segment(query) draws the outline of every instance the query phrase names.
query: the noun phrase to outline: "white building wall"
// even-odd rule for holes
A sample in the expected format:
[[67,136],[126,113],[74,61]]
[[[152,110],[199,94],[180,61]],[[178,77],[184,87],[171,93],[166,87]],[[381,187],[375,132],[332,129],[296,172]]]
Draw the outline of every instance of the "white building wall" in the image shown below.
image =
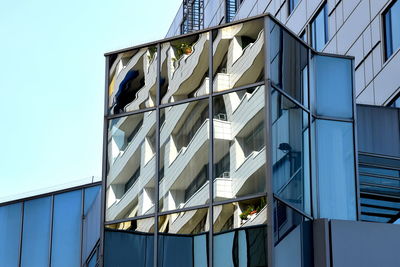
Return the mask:
[[[355,57],[355,86],[357,98],[357,103],[380,105],[387,105],[400,91],[400,77],[397,73],[400,68],[400,54],[398,49],[386,62],[384,58],[383,38],[384,34],[382,14],[393,1],[389,0],[301,0],[290,15],[288,11],[288,0],[245,0],[239,8],[236,15],[235,20],[241,19],[268,12],[277,18],[294,32],[299,35],[305,30],[321,6],[326,2],[328,6],[328,30],[329,40],[322,52],[350,55]],[[209,27],[224,23],[225,9],[225,0],[204,0],[204,27]],[[179,34],[183,11],[180,9],[172,24],[167,36],[173,36]]]

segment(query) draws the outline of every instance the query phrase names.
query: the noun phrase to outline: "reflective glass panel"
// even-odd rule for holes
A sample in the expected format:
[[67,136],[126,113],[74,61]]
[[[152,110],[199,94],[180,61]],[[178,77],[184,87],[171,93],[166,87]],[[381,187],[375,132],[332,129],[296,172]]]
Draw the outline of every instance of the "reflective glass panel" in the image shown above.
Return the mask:
[[156,161],[155,152],[155,137],[156,111],[152,111],[111,120],[109,124],[108,145],[108,161],[109,169],[107,177],[106,208],[106,219],[107,221],[137,216],[152,213],[154,212],[154,188]]
[[161,73],[160,84],[161,88],[160,97],[162,103],[169,103],[181,100],[207,94],[209,93],[209,79],[208,74],[209,70],[209,33],[208,32],[196,35],[193,35],[161,44]]
[[159,235],[158,262],[159,266],[181,266],[206,267],[208,264],[207,250],[208,246],[207,242],[208,238],[209,222],[208,209],[199,209],[166,215],[159,217]]
[[21,267],[39,267],[48,266],[49,256],[50,235],[51,205],[51,197],[46,197],[24,202],[24,210],[23,231],[22,244]]
[[322,51],[326,44],[328,40],[328,17],[327,6],[325,3],[324,6],[319,12],[311,24],[311,38],[312,46],[315,50],[320,51]]
[[309,134],[308,113],[304,112],[301,108],[274,89],[272,93],[272,153],[273,173],[273,185],[274,193],[297,208],[311,214],[310,207],[309,154]]
[[238,24],[222,28],[213,32],[213,91],[220,91],[242,86],[264,80],[264,19],[259,19],[248,22]]
[[220,201],[256,193],[265,192],[265,159],[266,155],[265,146],[265,130],[264,119],[265,117],[264,100],[265,86],[261,86],[213,97],[214,157],[214,201]]
[[51,266],[56,267],[63,267],[80,266],[81,237],[82,209],[82,191],[80,190],[74,191],[54,196],[53,224],[51,258]]
[[213,260],[214,266],[218,267],[237,266],[267,266],[267,221],[266,198],[259,198],[244,201],[231,203],[214,207],[214,235],[213,239],[214,245]]
[[156,46],[151,46],[125,52],[115,55],[109,57],[110,62],[109,77],[109,110],[110,114],[117,114],[150,107],[155,106],[157,73],[157,57],[158,55]]
[[400,2],[396,0],[390,9],[386,11],[384,15],[385,37],[386,55],[386,59],[388,59],[400,46]]
[[353,127],[351,123],[322,120],[316,120],[316,150],[318,168],[317,169],[318,180],[319,214],[319,218],[343,219],[352,220],[356,219],[356,208],[355,177],[354,164],[355,166],[353,139]]
[[207,99],[165,108],[160,111],[160,171],[159,191],[160,211],[164,211],[204,204],[208,203],[209,197],[208,167],[209,161],[209,127],[208,104]]
[[273,85],[274,85],[283,90],[298,101],[306,106],[308,105],[308,49],[303,44],[290,34],[283,28],[277,24],[271,21],[270,30],[270,50],[271,78]]
[[98,218],[102,217],[101,216],[101,189],[101,186],[91,187],[84,189],[84,208],[83,229],[82,260],[85,261],[92,251],[100,237],[100,222]]
[[154,238],[153,234],[154,226],[154,218],[151,218],[136,220],[107,226],[105,230],[104,249],[104,266],[109,267],[113,266],[124,267],[153,267],[154,255]]
[[294,210],[279,201],[274,201],[274,213],[275,227],[274,231],[275,239],[275,247],[274,251],[275,261],[275,267],[292,267],[313,266],[313,256],[312,249],[313,245],[312,226],[312,221],[306,221],[305,218]]
[[315,102],[316,114],[322,116],[328,116],[342,118],[352,118],[353,114],[353,98],[352,75],[352,63],[350,59],[314,55],[313,58],[315,74]]
[[14,267],[18,267],[21,229],[22,226],[21,223],[22,203],[15,203],[17,204],[8,205],[0,207],[0,255],[1,263],[5,266]]

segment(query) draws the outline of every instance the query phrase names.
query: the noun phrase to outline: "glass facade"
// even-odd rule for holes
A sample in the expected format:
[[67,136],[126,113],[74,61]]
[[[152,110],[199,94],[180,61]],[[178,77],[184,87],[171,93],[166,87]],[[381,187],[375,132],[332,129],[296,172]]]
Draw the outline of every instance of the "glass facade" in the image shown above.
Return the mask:
[[324,4],[324,5],[320,11],[319,11],[314,19],[311,24],[311,43],[313,48],[318,51],[322,51],[325,46],[325,45],[329,39],[328,36],[328,9],[327,4]]
[[[108,129],[106,136],[106,179],[104,259],[106,266],[268,266],[274,258],[282,258],[281,250],[286,247],[292,248],[310,241],[309,222],[314,218],[354,218],[356,207],[353,104],[351,60],[347,58],[321,57],[269,16],[258,18],[155,43],[149,47],[132,48],[132,51],[147,51],[154,46],[159,52],[154,106],[143,106],[133,111],[128,110],[129,103],[120,109],[118,114],[109,109],[105,116]],[[108,55],[108,81],[115,79],[112,70],[128,51]],[[320,212],[343,196],[348,205],[326,213]],[[337,89],[345,101],[334,107],[326,101]],[[335,67],[335,76],[340,88],[329,87],[324,78]],[[304,251],[292,251],[306,267],[311,257]],[[128,97],[132,103],[140,96],[133,91]],[[322,198],[318,196],[330,186],[334,189]],[[280,259],[280,266],[285,266],[285,259]],[[325,145],[324,140],[333,140]]]
[[385,56],[387,60],[400,46],[400,1],[393,1],[393,3],[389,9],[383,14],[384,20],[385,45]]
[[[5,203],[0,205],[0,257],[2,266],[23,266],[36,267],[49,266],[60,267],[65,266],[72,267],[87,266],[86,261],[87,257],[81,259],[81,255],[84,255],[83,248],[88,248],[90,254],[99,241],[100,235],[100,192],[101,186],[98,184],[93,186],[85,186],[79,189],[75,189],[59,193],[53,193],[27,200],[20,200],[13,204],[9,204]],[[96,240],[90,244],[90,248],[84,237],[84,227],[85,221],[90,215],[88,211],[92,209],[93,205],[97,209],[90,225],[90,231],[97,233],[92,237]],[[85,192],[93,192],[88,194],[92,201],[86,201]]]

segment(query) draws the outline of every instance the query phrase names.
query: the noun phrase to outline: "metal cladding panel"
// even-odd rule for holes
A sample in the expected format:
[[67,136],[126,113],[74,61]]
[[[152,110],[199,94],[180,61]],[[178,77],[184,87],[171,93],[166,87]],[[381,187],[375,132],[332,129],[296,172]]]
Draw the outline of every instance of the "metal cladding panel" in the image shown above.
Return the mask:
[[358,147],[360,152],[364,152],[394,156],[400,156],[400,131],[399,110],[400,109],[358,105],[357,107],[358,123]]
[[379,266],[392,267],[399,266],[400,258],[398,251],[400,244],[400,225],[351,221],[331,220],[331,246],[333,266],[347,267],[374,267]]

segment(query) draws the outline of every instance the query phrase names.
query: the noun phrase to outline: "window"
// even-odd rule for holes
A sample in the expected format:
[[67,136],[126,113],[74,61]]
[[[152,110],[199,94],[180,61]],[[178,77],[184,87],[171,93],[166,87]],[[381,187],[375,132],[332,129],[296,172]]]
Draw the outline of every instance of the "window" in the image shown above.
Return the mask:
[[385,42],[385,59],[388,59],[393,53],[395,51],[400,47],[400,1],[395,1],[393,5],[383,14],[384,18]]
[[390,102],[389,106],[391,107],[400,108],[400,94],[399,94]]
[[198,30],[202,29],[204,26],[204,11],[203,4],[204,6],[203,0],[196,0],[192,1],[184,0],[183,3],[183,10],[184,14],[183,17],[183,21],[181,25],[181,34],[184,34],[192,32]]
[[318,51],[321,51],[324,47],[328,40],[328,21],[327,23],[328,18],[327,5],[325,4],[321,10],[319,12],[311,24],[311,41],[312,47]]
[[289,10],[289,14],[293,13],[292,12],[296,7],[300,1],[301,0],[289,0],[288,2]]

